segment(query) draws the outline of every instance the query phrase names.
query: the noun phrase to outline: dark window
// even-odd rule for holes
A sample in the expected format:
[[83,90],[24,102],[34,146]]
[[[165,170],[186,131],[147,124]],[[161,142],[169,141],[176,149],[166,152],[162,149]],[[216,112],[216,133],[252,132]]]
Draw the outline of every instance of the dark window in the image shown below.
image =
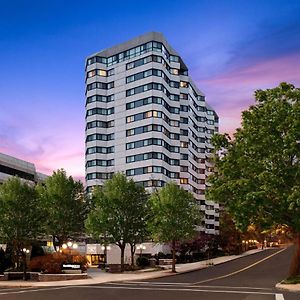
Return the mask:
[[23,171],[8,167],[4,165],[0,165],[0,172],[3,173],[14,176],[17,176],[24,179],[32,181],[36,180],[34,174],[31,174]]

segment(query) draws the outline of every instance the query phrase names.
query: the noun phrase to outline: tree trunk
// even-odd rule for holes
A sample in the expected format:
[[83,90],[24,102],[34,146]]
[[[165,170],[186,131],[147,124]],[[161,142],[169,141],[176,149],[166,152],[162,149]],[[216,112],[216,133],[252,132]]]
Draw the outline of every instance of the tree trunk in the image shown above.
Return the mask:
[[123,273],[125,269],[124,266],[124,257],[125,249],[125,245],[121,245],[123,246],[120,246],[121,254],[121,272]]
[[176,266],[175,268],[176,261],[176,257],[175,253],[176,255],[175,244],[175,240],[173,240],[172,243],[172,272],[175,273],[176,273]]
[[21,248],[19,244],[17,244],[16,247],[13,252],[14,252],[16,264],[16,267],[17,271],[20,271],[20,258]]
[[289,277],[297,277],[295,276],[299,275],[300,267],[300,233],[296,233],[295,236],[294,240],[294,244],[295,248],[293,257],[291,263],[289,273]]
[[135,249],[135,245],[134,244],[130,244],[131,250],[130,248],[131,252],[131,266],[134,266],[135,265],[134,260]]
[[55,252],[57,252],[57,249],[55,241],[55,235],[52,235],[52,241]]

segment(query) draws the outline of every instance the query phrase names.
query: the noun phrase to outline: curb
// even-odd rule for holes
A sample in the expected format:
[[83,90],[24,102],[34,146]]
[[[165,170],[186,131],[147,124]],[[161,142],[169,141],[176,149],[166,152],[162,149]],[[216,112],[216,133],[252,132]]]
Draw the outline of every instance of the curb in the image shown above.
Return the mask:
[[278,289],[283,291],[287,291],[295,293],[299,293],[300,291],[300,284],[286,284],[278,283],[274,286]]

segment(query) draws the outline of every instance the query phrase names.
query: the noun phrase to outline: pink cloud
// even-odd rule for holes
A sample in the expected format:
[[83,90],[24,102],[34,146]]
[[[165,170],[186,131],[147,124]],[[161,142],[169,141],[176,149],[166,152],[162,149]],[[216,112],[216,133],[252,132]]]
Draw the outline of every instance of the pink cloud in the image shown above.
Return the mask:
[[82,180],[84,175],[84,139],[83,134],[78,134],[75,132],[64,131],[64,132],[58,131],[54,129],[51,136],[42,130],[36,131],[32,128],[28,130],[23,131],[22,128],[15,128],[10,130],[8,135],[0,135],[0,152],[28,161],[34,163],[38,172],[41,172],[51,176],[53,171],[63,167],[66,170],[68,174]]
[[263,89],[275,87],[281,82],[285,81],[300,86],[300,54],[295,54],[295,55],[269,60],[262,63],[258,63],[244,68],[239,68],[233,71],[220,74],[213,78],[198,81],[200,85],[206,93],[208,101],[216,110],[220,118],[220,131],[223,132],[233,133],[236,128],[240,126],[240,120],[241,112],[247,109],[250,105],[254,103],[254,91],[258,89]]

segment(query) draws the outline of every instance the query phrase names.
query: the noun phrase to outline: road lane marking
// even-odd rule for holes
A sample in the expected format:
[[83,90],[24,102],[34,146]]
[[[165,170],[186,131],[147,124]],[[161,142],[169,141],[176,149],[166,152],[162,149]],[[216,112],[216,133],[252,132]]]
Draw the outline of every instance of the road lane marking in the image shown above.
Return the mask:
[[284,300],[284,298],[283,294],[275,294],[275,300]]
[[130,284],[141,284],[158,285],[187,285],[191,283],[184,283],[168,282],[153,282],[137,281],[124,281],[122,282],[111,282],[107,284],[115,285]]
[[[266,292],[246,291],[224,290],[213,290],[207,289],[189,288],[169,288],[165,287],[165,288],[160,287],[155,289],[155,291],[172,291],[193,292],[199,292],[216,293],[247,294],[268,295],[277,295],[274,293],[270,292]],[[133,290],[148,290],[154,292],[153,287],[145,287],[117,286],[84,286],[80,285],[82,286],[74,286],[74,288],[83,288],[104,289],[114,289]]]
[[237,286],[230,286],[202,285],[198,285],[196,286],[191,283],[185,283],[165,282],[167,283],[161,282],[143,282],[135,281],[131,282],[129,281],[126,281],[122,282],[111,282],[106,284],[117,286],[131,286],[135,284],[141,285],[158,286],[175,286],[194,287],[214,288],[234,289],[241,289],[266,290],[274,290],[271,288],[257,287]]
[[228,289],[226,288],[231,289],[248,289],[252,290],[250,289],[257,290],[274,290],[271,288],[266,288],[250,287],[244,286],[240,287],[234,286],[217,286],[213,285],[215,286],[204,285],[200,285],[197,287],[204,287],[209,288],[207,287],[214,288],[223,288]]
[[14,287],[15,286],[8,288],[2,288],[4,289],[0,288],[0,293],[2,293],[4,291],[10,291],[19,290],[17,291],[21,290],[19,291],[23,290],[27,290],[33,287],[26,287],[24,288]]
[[67,289],[73,286],[66,286],[64,287],[59,287],[47,288],[43,288],[27,290],[16,291],[8,292],[1,292],[0,290],[0,295],[18,294],[20,294],[34,292],[39,292],[53,290]]
[[248,266],[241,269],[228,274],[212,278],[208,279],[193,283],[194,284],[199,284],[208,282],[212,281],[229,277],[242,272],[251,268],[268,259],[286,250],[288,248],[285,248],[268,256]]

